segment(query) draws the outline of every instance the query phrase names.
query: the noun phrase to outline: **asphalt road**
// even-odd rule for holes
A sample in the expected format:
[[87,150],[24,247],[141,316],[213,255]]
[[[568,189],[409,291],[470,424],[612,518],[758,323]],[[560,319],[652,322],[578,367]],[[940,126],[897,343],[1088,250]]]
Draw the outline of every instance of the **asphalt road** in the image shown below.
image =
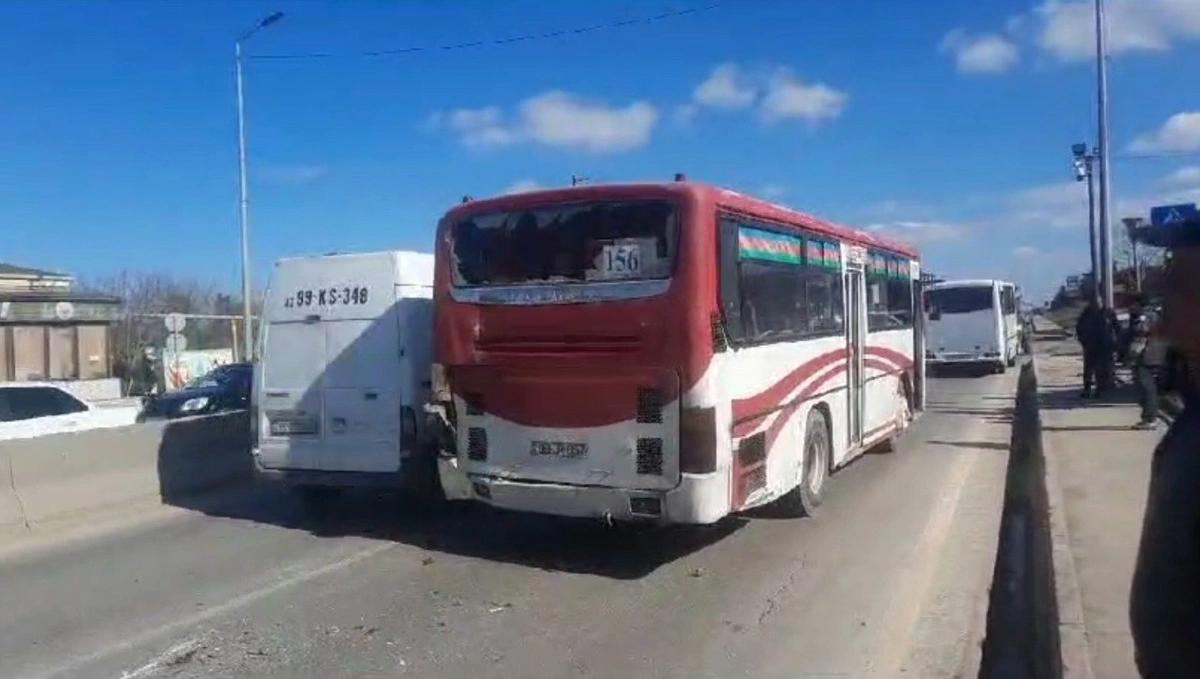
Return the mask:
[[827,501],[816,518],[790,519],[759,513],[707,529],[622,528],[482,511],[427,521],[384,499],[353,498],[332,507],[328,518],[311,523],[289,497],[263,490],[177,520],[0,561],[0,677],[299,677],[303,676],[526,677],[773,677],[951,676],[967,656],[981,624],[999,521],[1016,370],[1006,375],[932,380],[929,412],[906,434],[895,452],[867,455],[832,477]]

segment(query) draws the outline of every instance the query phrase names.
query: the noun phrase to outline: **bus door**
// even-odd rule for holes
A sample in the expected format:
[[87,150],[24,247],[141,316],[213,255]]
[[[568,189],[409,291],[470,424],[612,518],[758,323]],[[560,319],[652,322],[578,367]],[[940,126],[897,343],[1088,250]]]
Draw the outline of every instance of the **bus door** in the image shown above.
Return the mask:
[[926,369],[926,301],[923,283],[919,275],[913,277],[913,367],[913,382],[912,407],[915,414],[923,411],[925,407]]
[[863,441],[865,410],[865,394],[866,390],[864,361],[866,344],[866,329],[865,279],[861,264],[851,263],[847,266],[846,288],[847,292],[846,330],[847,334],[848,419],[849,445],[852,448],[859,446]]

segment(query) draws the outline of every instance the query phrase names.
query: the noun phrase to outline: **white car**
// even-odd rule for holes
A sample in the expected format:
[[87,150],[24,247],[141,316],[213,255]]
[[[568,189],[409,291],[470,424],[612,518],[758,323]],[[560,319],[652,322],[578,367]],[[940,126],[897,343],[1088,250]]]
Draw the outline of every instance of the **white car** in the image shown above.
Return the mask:
[[0,382],[0,441],[31,438],[51,434],[84,431],[94,429],[124,426],[134,424],[140,411],[140,406],[132,405],[103,406],[83,401],[53,383],[25,382]]

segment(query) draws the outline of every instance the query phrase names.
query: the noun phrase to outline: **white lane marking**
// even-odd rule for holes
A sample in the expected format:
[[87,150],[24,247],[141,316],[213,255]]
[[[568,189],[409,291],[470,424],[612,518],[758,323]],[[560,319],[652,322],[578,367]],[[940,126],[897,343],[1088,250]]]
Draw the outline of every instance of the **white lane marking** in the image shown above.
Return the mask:
[[939,495],[938,500],[918,540],[917,546],[898,583],[883,622],[875,653],[870,654],[874,661],[868,669],[878,672],[883,676],[899,676],[908,651],[911,638],[919,620],[921,609],[940,562],[938,556],[942,551],[947,539],[957,507],[967,480],[979,457],[978,453],[960,452],[956,458]]
[[166,666],[175,664],[190,654],[194,653],[203,647],[203,641],[198,638],[183,641],[168,649],[147,663],[131,671],[126,671],[121,674],[121,679],[136,679],[147,676]]
[[299,564],[280,570],[274,582],[255,590],[250,591],[200,612],[133,636],[124,641],[98,650],[72,661],[67,664],[30,677],[30,679],[48,679],[79,670],[88,665],[110,656],[152,643],[159,638],[177,633],[182,629],[195,626],[239,608],[246,606],[277,592],[310,581],[328,574],[354,565],[388,550],[397,548],[398,544],[389,542],[375,545],[309,571],[309,564]]

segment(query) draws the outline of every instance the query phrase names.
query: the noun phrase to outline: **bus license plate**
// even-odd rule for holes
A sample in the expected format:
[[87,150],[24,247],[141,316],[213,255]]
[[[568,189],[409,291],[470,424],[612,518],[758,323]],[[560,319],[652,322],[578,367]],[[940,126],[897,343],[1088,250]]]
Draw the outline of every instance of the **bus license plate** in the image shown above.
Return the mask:
[[587,456],[587,444],[583,443],[552,441],[531,441],[530,454],[534,456],[541,456],[567,458],[572,459],[583,458]]

